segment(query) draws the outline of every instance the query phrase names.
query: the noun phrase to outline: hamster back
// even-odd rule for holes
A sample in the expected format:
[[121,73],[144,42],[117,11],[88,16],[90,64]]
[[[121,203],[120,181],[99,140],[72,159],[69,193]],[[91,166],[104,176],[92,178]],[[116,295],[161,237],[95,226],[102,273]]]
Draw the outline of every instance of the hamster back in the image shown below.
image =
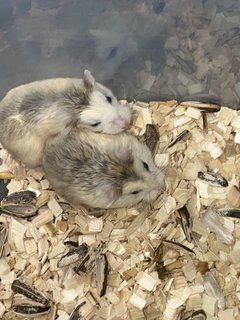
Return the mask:
[[81,131],[73,130],[67,135],[56,137],[46,145],[43,157],[43,165],[47,178],[55,191],[69,202],[74,205],[86,204],[93,207],[104,208],[108,208],[129,207],[143,200],[148,201],[153,201],[164,189],[164,175],[161,169],[157,168],[153,161],[150,150],[133,136],[126,133],[121,133],[117,136],[101,134],[97,134],[86,129]]
[[9,91],[0,104],[0,141],[5,149],[17,160],[30,167],[36,167],[40,165],[43,151],[46,141],[51,137],[58,134],[68,132],[74,127],[86,127],[97,132],[113,133],[118,133],[124,130],[129,126],[131,119],[131,114],[130,109],[126,106],[120,105],[117,100],[109,89],[96,82],[89,71],[85,70],[83,79],[63,78],[50,79],[38,81],[23,85]]

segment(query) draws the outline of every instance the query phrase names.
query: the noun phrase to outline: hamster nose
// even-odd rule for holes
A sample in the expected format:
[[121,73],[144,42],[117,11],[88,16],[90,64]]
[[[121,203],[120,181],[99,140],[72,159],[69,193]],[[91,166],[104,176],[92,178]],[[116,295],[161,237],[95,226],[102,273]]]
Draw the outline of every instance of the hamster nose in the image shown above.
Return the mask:
[[122,129],[126,129],[130,128],[130,122],[128,120],[121,118],[120,118],[119,122],[120,126]]
[[130,127],[130,123],[126,120],[123,127],[125,129],[129,129]]

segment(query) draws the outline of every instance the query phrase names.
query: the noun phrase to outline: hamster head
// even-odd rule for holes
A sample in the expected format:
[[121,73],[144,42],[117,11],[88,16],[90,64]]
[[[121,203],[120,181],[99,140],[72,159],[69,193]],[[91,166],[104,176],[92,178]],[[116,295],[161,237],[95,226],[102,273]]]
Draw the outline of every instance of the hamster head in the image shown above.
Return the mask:
[[88,70],[84,70],[84,75],[83,82],[85,90],[88,92],[88,104],[80,114],[77,126],[80,127],[84,127],[96,132],[100,132],[112,134],[116,134],[125,130],[129,128],[131,122],[132,114],[130,108],[124,105],[119,103],[116,98],[110,90],[104,86],[98,83],[96,83],[94,78]]
[[146,145],[140,142],[134,137],[125,134],[120,146],[116,143],[114,147],[113,153],[124,167],[125,173],[123,171],[122,175],[123,179],[113,179],[114,183],[111,183],[111,188],[104,188],[109,198],[111,208],[124,207],[132,206],[143,200],[149,202],[154,201],[165,189],[165,184],[164,180],[165,176],[164,171],[156,166],[153,160],[152,154]]

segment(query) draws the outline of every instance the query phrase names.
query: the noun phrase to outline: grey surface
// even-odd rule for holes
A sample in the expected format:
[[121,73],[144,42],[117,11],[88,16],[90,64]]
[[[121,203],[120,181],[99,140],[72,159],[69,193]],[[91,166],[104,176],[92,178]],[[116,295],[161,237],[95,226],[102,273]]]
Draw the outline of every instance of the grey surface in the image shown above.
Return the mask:
[[219,100],[226,105],[238,108],[240,93],[240,75],[239,71],[240,59],[240,0],[170,0],[166,1],[150,0],[17,0],[10,1],[0,0],[0,99],[12,87],[35,80],[60,76],[81,77],[84,69],[89,68],[98,80],[111,87],[119,98],[135,98],[145,100],[183,98],[190,95]]

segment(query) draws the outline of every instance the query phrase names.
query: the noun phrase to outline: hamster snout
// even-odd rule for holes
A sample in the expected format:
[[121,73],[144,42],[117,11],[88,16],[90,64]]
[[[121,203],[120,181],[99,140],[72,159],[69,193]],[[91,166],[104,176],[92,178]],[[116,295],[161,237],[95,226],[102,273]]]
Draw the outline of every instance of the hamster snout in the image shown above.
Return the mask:
[[67,135],[57,137],[48,143],[46,146],[43,158],[43,166],[46,173],[46,177],[55,191],[69,202],[74,205],[86,204],[92,207],[105,208],[110,208],[129,207],[143,200],[148,201],[153,201],[162,192],[163,188],[165,175],[162,170],[155,165],[150,150],[133,136],[126,133],[121,133],[117,135],[111,135],[95,133],[86,129],[79,130],[81,131],[73,130]]
[[161,175],[161,181],[157,182],[157,183],[156,187],[153,187],[153,189],[149,194],[149,195],[146,200],[150,202],[155,200],[159,195],[165,192],[166,188],[165,182],[164,181],[164,177],[166,177]]
[[120,125],[118,126],[123,130],[129,129],[130,127],[130,122],[129,120],[122,117],[120,117],[114,121],[115,126],[116,125]]
[[161,194],[166,190],[166,187],[164,179],[165,179],[165,175],[163,171],[158,168],[154,171],[154,177],[153,179],[150,175],[149,179],[149,183],[148,187],[149,192],[146,192],[146,194],[144,198],[145,201],[151,202],[153,201]]

